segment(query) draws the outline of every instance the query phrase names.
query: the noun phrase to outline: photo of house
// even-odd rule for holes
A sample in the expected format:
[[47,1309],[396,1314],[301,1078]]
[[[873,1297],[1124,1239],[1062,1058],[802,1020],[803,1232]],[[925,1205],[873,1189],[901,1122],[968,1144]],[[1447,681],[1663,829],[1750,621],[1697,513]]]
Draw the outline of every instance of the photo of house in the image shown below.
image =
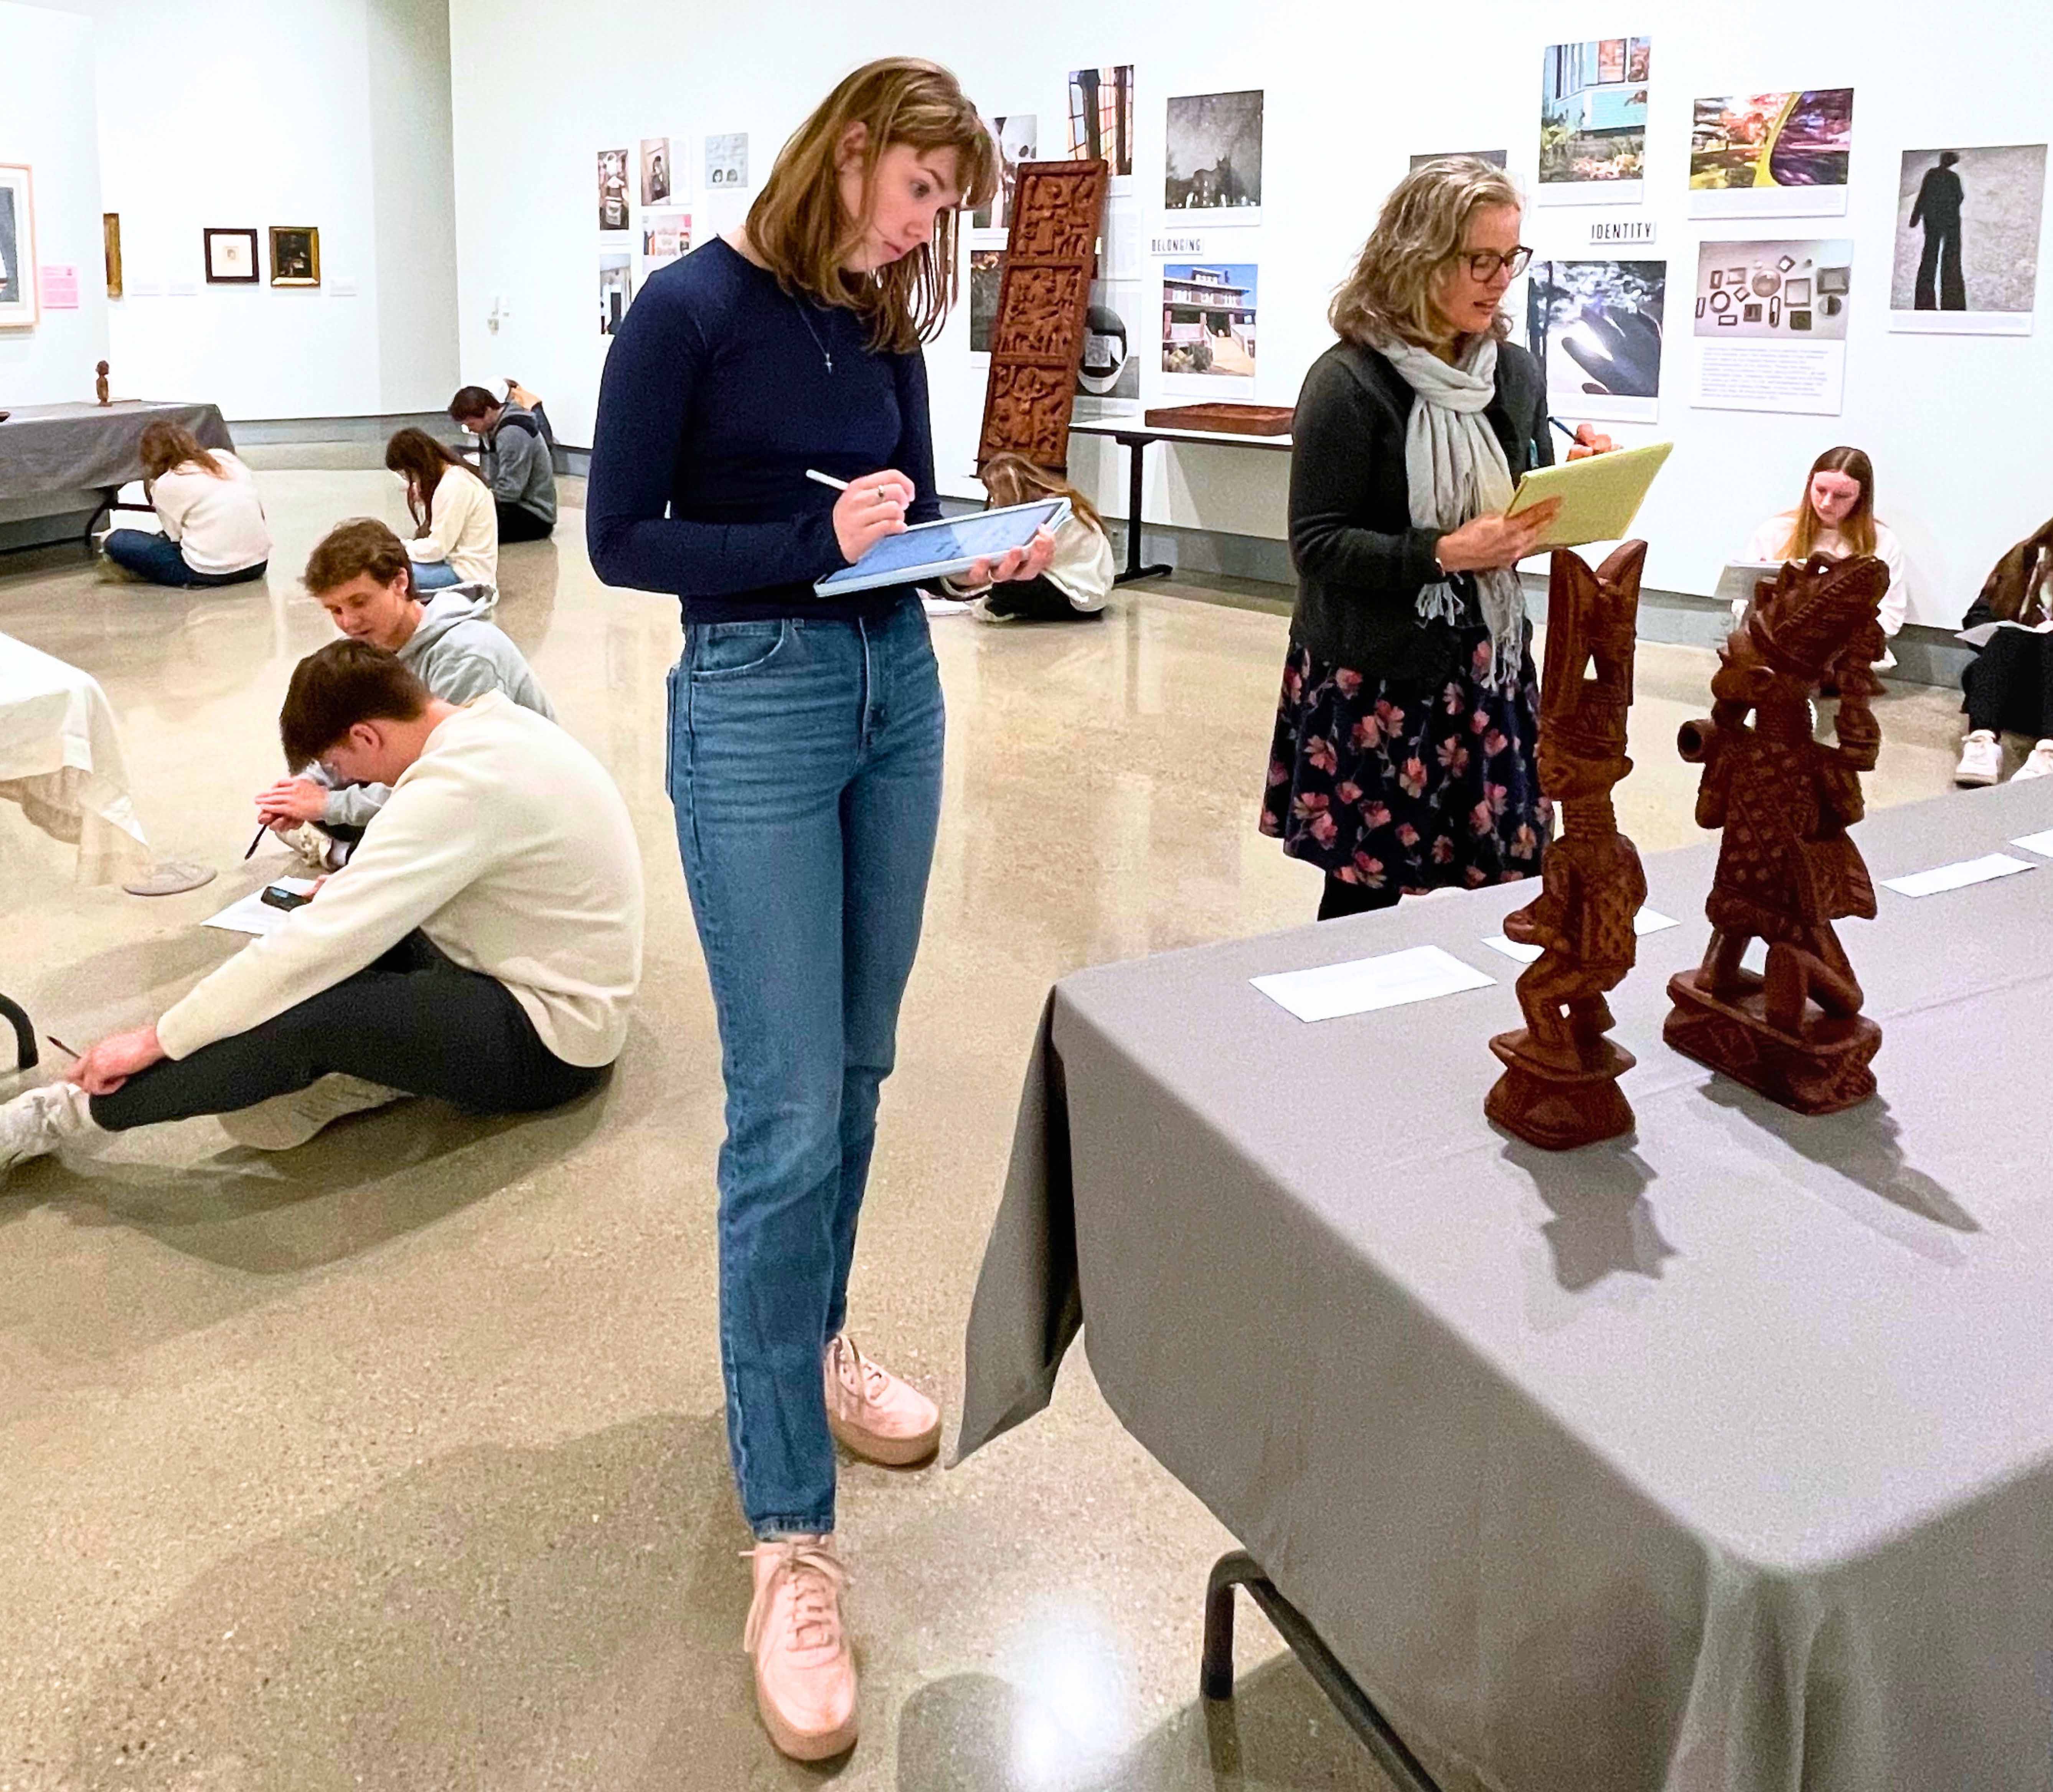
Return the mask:
[[[1629,200],[1639,198],[1647,143],[1647,82],[1651,40],[1640,37],[1550,45],[1544,52],[1539,180],[1542,202],[1603,197]],[[1548,193],[1547,189],[1601,188],[1612,186],[1619,189],[1607,194]]]
[[1162,370],[1165,374],[1252,378],[1256,370],[1257,266],[1252,264],[1172,265],[1164,266],[1163,282]]

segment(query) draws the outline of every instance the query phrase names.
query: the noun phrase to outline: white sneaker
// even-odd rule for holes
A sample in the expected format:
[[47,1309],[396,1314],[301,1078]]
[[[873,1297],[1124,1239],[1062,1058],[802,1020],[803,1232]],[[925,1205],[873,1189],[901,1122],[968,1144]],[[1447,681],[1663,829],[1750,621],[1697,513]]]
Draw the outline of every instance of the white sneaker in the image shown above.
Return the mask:
[[369,1110],[405,1098],[405,1092],[338,1072],[320,1077],[304,1089],[274,1097],[218,1116],[224,1128],[236,1143],[260,1150],[285,1151],[303,1145],[332,1122],[352,1113]]
[[2031,752],[2012,777],[2010,782],[2024,781],[2053,775],[2053,739],[2041,739],[2036,743]]
[[68,1139],[99,1129],[90,1116],[89,1096],[79,1084],[61,1080],[29,1089],[0,1107],[0,1178],[15,1164],[53,1152]]
[[1965,735],[1954,777],[1956,786],[1968,787],[1987,786],[1996,783],[2001,776],[2002,747],[1994,731],[1975,729]]

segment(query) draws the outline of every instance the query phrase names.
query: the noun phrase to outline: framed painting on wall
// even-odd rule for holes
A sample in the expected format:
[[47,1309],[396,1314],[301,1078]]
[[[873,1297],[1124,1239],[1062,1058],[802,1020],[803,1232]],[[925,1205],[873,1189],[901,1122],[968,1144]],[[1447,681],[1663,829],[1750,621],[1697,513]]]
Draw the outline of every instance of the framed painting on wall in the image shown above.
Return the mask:
[[0,327],[32,327],[39,321],[31,170],[27,165],[0,163]]
[[259,284],[257,231],[253,228],[203,228],[205,274],[207,282],[214,284]]
[[118,213],[103,214],[103,231],[105,284],[107,294],[110,298],[121,298],[124,293],[124,281],[120,218]]
[[320,284],[320,241],[317,226],[275,226],[269,227],[272,285],[314,288]]

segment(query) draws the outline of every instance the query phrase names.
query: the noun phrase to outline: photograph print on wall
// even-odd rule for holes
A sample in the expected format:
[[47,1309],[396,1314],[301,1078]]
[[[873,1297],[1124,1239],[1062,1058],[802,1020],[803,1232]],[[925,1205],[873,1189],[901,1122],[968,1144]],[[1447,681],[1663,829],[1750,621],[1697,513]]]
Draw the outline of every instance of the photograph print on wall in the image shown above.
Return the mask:
[[1499,150],[1439,152],[1429,154],[1413,154],[1409,158],[1407,172],[1415,171],[1421,167],[1435,161],[1464,159],[1479,160],[1491,167],[1503,170],[1508,167],[1508,151]]
[[748,151],[749,139],[745,132],[709,135],[705,139],[706,186],[726,190],[744,188],[748,185]]
[[1038,122],[1036,115],[1009,114],[985,120],[999,152],[999,186],[993,202],[973,211],[969,221],[972,230],[1008,230],[1019,164],[1038,159]]
[[1634,37],[1549,45],[1543,53],[1543,78],[1537,202],[1543,204],[1638,203],[1642,199],[1647,133],[1651,39]]
[[597,151],[598,210],[599,229],[603,233],[624,231],[629,228],[628,153],[625,149]]
[[1694,103],[1690,171],[1690,214],[1698,217],[1834,215],[1845,213],[1852,139],[1853,89],[1835,88],[1698,98]]
[[39,309],[35,277],[35,244],[31,170],[25,164],[0,164],[0,327],[32,327],[38,322]]
[[1847,336],[1852,301],[1854,245],[1851,240],[1771,239],[1702,243],[1694,296],[1694,334],[1697,339],[1697,387],[1693,402],[1702,407],[1820,415],[1838,414],[1843,406]]
[[1667,270],[1666,261],[1592,261],[1534,262],[1528,286],[1528,344],[1545,373],[1549,411],[1570,419],[1647,422],[1657,421]]
[[640,177],[641,202],[645,207],[666,204],[673,196],[670,140],[666,137],[642,139],[640,142]]
[[969,257],[968,308],[971,351],[975,355],[990,354],[1005,261],[1004,251],[996,249],[972,249]]
[[1170,98],[1168,102],[1164,206],[1176,224],[1258,224],[1261,220],[1264,96],[1261,89]]
[[1906,151],[1902,157],[1890,300],[1891,329],[1932,333],[2027,335],[2031,331],[2043,219],[2047,145],[2041,144]]
[[631,300],[631,284],[629,256],[625,253],[602,253],[599,259],[599,290],[601,310],[599,334],[605,338],[615,335]]
[[1075,159],[1104,159],[1109,164],[1114,192],[1127,191],[1133,172],[1134,88],[1132,65],[1120,65],[1070,71],[1068,85],[1069,156]]
[[646,281],[651,271],[680,259],[692,249],[692,219],[689,212],[680,210],[645,211],[642,217],[642,280]]
[[1140,410],[1140,377],[1145,335],[1146,288],[1140,282],[1098,280],[1092,285],[1073,415],[1080,419],[1133,415]]
[[1169,264],[1164,267],[1162,283],[1162,372],[1177,381],[1236,380],[1251,382],[1256,371],[1258,273],[1255,265],[1218,262],[1209,265]]

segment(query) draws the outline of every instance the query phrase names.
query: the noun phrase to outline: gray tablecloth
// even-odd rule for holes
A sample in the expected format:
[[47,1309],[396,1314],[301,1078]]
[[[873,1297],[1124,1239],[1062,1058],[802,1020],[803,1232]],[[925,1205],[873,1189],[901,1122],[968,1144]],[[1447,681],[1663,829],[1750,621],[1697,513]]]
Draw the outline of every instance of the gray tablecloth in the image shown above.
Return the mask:
[[[1842,1116],[1799,1119],[1662,1047],[1666,977],[1701,956],[1713,845],[1651,858],[1650,904],[1685,924],[1641,941],[1639,969],[1614,997],[1638,1138],[1559,1157],[1508,1140],[1483,1120],[1491,1033],[1516,1025],[1513,963],[1478,944],[1530,892],[1501,887],[1270,936],[1081,972],[1055,987],[1031,1063],[1012,1165],[973,1304],[960,1455],[1040,1409],[1080,1319],[1097,1380],[1124,1425],[1240,1539],[1391,1715],[1470,1782],[1524,1792],[1669,1788],[1677,1792],[2045,1792],[2053,1772],[2053,1151],[2046,1064],[2053,1044],[2053,866],[1919,901],[1882,892],[1879,919],[1841,927],[1884,1037],[1877,1100]],[[1431,943],[1500,978],[1494,988],[1311,1025],[1296,1021],[1247,979]],[[1879,813],[1856,832],[1878,879],[1978,855],[2053,823],[2052,780]]]
[[85,402],[14,407],[0,428],[0,498],[16,498],[114,488],[142,476],[139,441],[147,425],[160,419],[184,425],[206,448],[233,449],[233,441],[220,411],[215,405],[166,401],[121,400],[106,408]]

